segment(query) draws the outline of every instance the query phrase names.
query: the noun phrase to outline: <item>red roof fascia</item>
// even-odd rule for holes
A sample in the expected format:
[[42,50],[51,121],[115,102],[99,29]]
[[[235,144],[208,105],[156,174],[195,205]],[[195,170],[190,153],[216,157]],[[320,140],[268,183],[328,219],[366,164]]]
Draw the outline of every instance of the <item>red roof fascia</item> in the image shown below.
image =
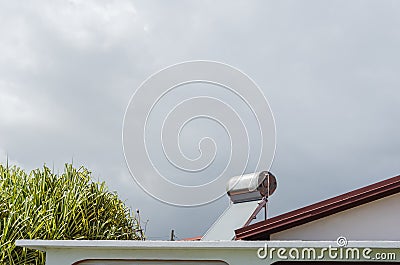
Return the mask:
[[200,241],[202,237],[203,236],[196,236],[198,237],[186,238],[185,238],[180,241]]
[[300,225],[328,216],[345,210],[389,196],[400,192],[400,175],[355,190],[311,205],[262,221],[239,229],[235,230],[236,238],[238,240],[255,240],[268,239],[271,234],[278,232]]

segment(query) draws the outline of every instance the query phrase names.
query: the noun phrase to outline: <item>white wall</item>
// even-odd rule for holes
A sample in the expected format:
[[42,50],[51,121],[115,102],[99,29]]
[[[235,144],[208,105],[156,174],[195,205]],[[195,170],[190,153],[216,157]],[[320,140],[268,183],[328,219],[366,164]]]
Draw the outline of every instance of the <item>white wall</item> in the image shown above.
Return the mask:
[[391,196],[338,213],[309,223],[280,232],[271,235],[271,240],[334,240],[340,236],[344,236],[349,240],[400,240],[400,194],[396,194]]
[[[288,259],[279,257],[279,249],[286,250],[286,257],[289,250],[295,248],[315,249],[319,254],[313,261],[331,260],[348,262],[350,260],[333,258],[325,251],[323,256],[319,256],[322,249],[326,249],[336,245],[336,241],[197,241],[193,242],[183,241],[144,241],[84,240],[18,240],[15,245],[46,251],[46,265],[95,265],[184,265],[270,265],[277,261]],[[376,253],[397,253],[400,248],[400,241],[350,241],[349,246],[362,250],[366,248],[372,249]],[[356,261],[372,261],[362,256]],[[308,264],[304,262],[300,264]]]
[[228,264],[222,261],[176,261],[178,260],[170,261],[161,261],[163,260],[154,261],[148,260],[150,261],[141,261],[135,260],[131,259],[133,260],[122,260],[116,261],[108,260],[89,260],[80,262],[79,264],[84,265],[228,265]]

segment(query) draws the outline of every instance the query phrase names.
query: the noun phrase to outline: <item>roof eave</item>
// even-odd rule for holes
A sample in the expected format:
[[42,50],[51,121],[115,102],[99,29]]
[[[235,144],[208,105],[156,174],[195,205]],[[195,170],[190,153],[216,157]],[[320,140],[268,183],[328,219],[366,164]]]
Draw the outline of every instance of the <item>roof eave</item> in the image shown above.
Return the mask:
[[319,219],[330,215],[374,201],[400,192],[400,175],[361,188],[320,202],[274,217],[270,219],[256,223],[252,225],[235,230],[236,238],[238,240],[247,240],[268,239],[271,234],[275,233]]

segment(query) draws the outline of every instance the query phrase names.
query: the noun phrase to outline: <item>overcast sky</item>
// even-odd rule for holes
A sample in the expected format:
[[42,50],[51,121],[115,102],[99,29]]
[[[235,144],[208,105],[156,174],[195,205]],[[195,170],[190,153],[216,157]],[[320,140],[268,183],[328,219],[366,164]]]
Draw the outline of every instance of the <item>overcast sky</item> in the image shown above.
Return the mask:
[[228,200],[224,198],[214,203],[195,208],[182,208],[170,206],[157,201],[141,190],[132,179],[124,160],[121,137],[123,116],[130,97],[137,88],[148,76],[169,65],[189,60],[210,60],[224,62],[240,69],[253,78],[267,97],[275,117],[277,138],[276,156],[271,170],[278,178],[278,188],[270,201],[269,215],[276,215],[399,174],[400,168],[399,110],[400,100],[400,1],[189,1],[93,1],[89,0],[53,1],[0,1],[0,161],[5,162],[7,153],[11,161],[29,170],[45,164],[62,170],[64,163],[73,160],[75,165],[84,165],[93,171],[96,179],[106,181],[111,190],[116,190],[132,209],[141,208],[142,221],[148,219],[147,234],[152,239],[167,239],[172,228],[180,238],[202,235],[226,207]]

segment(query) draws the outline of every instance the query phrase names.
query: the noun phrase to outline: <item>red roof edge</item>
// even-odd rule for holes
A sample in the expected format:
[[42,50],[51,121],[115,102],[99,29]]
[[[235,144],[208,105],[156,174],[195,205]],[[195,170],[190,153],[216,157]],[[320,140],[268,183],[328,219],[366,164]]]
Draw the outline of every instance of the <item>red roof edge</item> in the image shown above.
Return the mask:
[[200,241],[202,237],[203,236],[196,236],[198,237],[186,238],[185,238],[180,241]]
[[399,175],[352,191],[299,209],[287,213],[235,230],[236,240],[257,240],[268,239],[271,234],[278,232],[316,220],[351,208],[383,198],[400,192],[400,175]]

